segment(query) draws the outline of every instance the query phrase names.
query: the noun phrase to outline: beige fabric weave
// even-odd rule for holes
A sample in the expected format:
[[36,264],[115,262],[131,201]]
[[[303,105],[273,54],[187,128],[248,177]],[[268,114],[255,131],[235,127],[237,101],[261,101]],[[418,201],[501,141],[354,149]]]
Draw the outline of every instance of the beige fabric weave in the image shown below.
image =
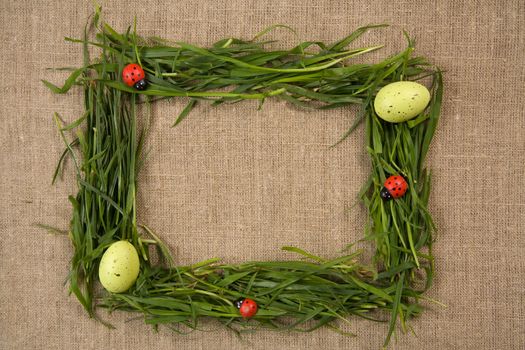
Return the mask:
[[[327,0],[279,1],[136,1],[121,0],[104,3],[106,20],[122,31],[137,14],[140,33],[207,45],[228,35],[249,38],[270,24],[281,23],[297,28],[298,38],[283,29],[271,35],[289,46],[300,40],[337,40],[362,24],[386,22],[394,27],[367,35],[362,44],[387,43],[386,48],[370,57],[379,60],[405,45],[400,30],[406,28],[417,40],[418,50],[446,71],[443,117],[432,146],[430,164],[434,173],[431,207],[440,231],[435,247],[437,274],[430,296],[448,305],[448,309],[430,305],[426,313],[410,323],[418,336],[406,335],[391,343],[394,349],[525,349],[525,131],[525,44],[525,1],[331,1]],[[180,265],[215,256],[234,262],[252,259],[291,258],[291,254],[278,251],[282,245],[295,245],[319,254],[335,256],[344,245],[363,236],[364,210],[361,206],[348,211],[368,171],[368,160],[363,148],[362,128],[334,150],[329,148],[353,121],[353,110],[301,111],[280,101],[268,101],[259,112],[254,101],[214,108],[202,104],[177,129],[168,128],[184,104],[182,100],[157,103],[154,108],[154,126],[148,145],[152,151],[140,176],[140,220],[155,229],[171,246]],[[80,46],[63,42],[63,36],[81,37],[82,27],[93,8],[90,1],[0,1],[0,107],[1,111],[0,138],[0,349],[379,349],[388,326],[355,319],[349,329],[359,335],[350,339],[325,329],[304,335],[263,331],[239,338],[209,322],[202,327],[212,332],[195,332],[183,337],[163,329],[157,334],[139,320],[127,322],[128,314],[100,315],[118,326],[114,331],[87,317],[74,297],[69,297],[63,284],[73,250],[66,238],[43,233],[34,222],[66,228],[71,215],[67,195],[75,192],[70,165],[64,182],[52,187],[49,181],[63,146],[51,118],[55,110],[71,121],[81,113],[81,96],[78,90],[64,96],[53,95],[39,82],[42,77],[61,83],[66,73],[45,70],[49,67],[76,66],[82,63]]]

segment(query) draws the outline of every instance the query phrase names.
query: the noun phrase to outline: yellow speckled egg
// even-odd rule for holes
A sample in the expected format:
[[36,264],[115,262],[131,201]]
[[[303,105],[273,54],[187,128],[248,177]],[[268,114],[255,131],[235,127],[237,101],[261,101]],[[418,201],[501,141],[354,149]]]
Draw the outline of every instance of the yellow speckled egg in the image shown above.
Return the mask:
[[117,293],[125,292],[127,290],[135,283],[139,272],[139,259],[137,251],[133,245],[126,241],[119,241],[114,243],[106,250],[101,259],[99,267],[99,279],[104,288],[110,292]]
[[387,85],[380,89],[376,96],[374,103],[375,110],[378,116],[384,120],[393,123],[400,123],[412,119],[421,113],[426,107],[430,100],[430,92],[426,87],[416,82],[404,81],[399,81]]

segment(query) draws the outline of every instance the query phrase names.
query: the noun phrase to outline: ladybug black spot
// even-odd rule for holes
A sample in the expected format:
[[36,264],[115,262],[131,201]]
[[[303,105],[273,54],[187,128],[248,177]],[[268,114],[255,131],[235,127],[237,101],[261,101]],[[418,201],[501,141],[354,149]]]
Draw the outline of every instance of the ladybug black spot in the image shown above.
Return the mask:
[[138,68],[135,66],[132,68],[135,70]]
[[131,74],[132,75],[134,75],[133,71]]
[[136,79],[132,78],[132,81],[135,82],[135,80]]

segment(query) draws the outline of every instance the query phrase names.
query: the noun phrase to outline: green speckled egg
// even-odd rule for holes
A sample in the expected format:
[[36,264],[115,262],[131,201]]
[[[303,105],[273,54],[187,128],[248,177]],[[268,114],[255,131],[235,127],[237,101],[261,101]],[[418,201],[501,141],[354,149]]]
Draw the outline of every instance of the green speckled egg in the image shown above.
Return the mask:
[[416,82],[404,81],[400,81],[389,84],[380,89],[376,96],[374,103],[375,110],[378,116],[387,122],[396,123],[404,122],[413,118],[420,114],[426,107],[430,100],[430,92],[426,87]]
[[119,241],[114,243],[106,250],[101,259],[99,267],[99,279],[104,288],[110,292],[117,293],[125,292],[127,290],[135,283],[139,272],[139,259],[137,251],[133,245],[126,241]]

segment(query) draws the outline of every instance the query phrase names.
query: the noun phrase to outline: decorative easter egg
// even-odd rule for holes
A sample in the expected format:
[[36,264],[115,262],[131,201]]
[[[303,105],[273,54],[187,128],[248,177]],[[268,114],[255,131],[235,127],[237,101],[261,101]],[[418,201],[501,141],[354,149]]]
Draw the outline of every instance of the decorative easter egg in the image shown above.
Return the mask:
[[115,293],[119,293],[124,292],[130,288],[136,281],[139,271],[140,264],[137,251],[133,245],[126,241],[119,241],[114,243],[106,250],[101,259],[99,267],[99,279],[104,288],[110,292]]
[[418,83],[409,81],[399,81],[387,85],[380,89],[376,96],[374,103],[374,107],[377,115],[385,121],[393,123],[400,123],[412,119],[421,113],[426,107],[430,100],[430,92],[426,87]]

